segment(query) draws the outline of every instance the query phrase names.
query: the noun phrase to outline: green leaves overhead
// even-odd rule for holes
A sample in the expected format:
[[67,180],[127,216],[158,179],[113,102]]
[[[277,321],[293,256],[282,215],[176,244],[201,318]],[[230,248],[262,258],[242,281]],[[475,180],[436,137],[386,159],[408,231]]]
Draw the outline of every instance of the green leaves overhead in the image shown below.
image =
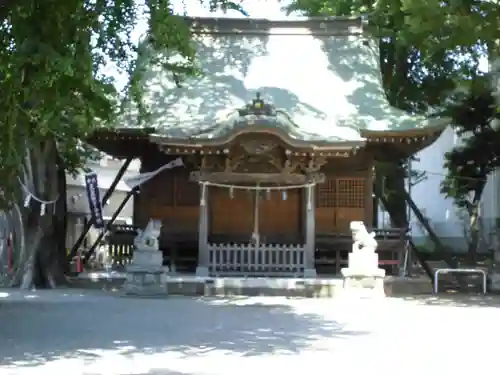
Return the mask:
[[[500,57],[500,5],[495,1],[460,0],[294,0],[287,10],[297,11],[310,16],[351,16],[366,15],[370,22],[369,26],[373,34],[380,38],[380,58],[384,87],[390,104],[411,112],[442,113],[444,108],[454,120],[458,133],[473,136],[465,139],[464,143],[447,154],[446,166],[449,172],[442,187],[444,193],[454,198],[459,206],[469,208],[469,213],[473,213],[478,203],[488,175],[499,163],[498,153],[500,149],[499,126],[492,126],[491,120],[498,115],[488,81],[490,77],[481,77],[480,65],[487,57],[487,52]],[[400,216],[405,217],[405,203],[400,201],[393,205],[399,207]]]
[[371,31],[381,39],[380,46],[384,85],[391,104],[409,111],[428,111],[440,105],[454,88],[457,82],[469,79],[477,73],[480,61],[485,55],[486,48],[493,45],[492,41],[500,39],[500,6],[492,2],[456,0],[447,1],[429,0],[296,0],[288,7],[288,11],[297,11],[312,16],[349,16],[364,15],[369,19]]
[[489,174],[500,166],[500,131],[496,125],[500,120],[500,114],[497,108],[496,99],[492,91],[489,77],[483,76],[476,79],[456,95],[453,103],[449,105],[447,112],[449,116],[453,118],[454,128],[462,140],[462,144],[453,148],[446,156],[445,168],[449,171],[442,185],[442,192],[455,200],[458,206],[465,208],[471,208],[474,204],[478,203]]
[[[7,0],[0,9],[0,89],[3,99],[0,103],[0,183],[2,187],[4,201],[11,200],[16,191],[18,177],[25,162],[25,151],[27,147],[37,147],[48,138],[57,140],[58,148],[67,169],[73,171],[83,166],[88,155],[85,145],[80,142],[98,126],[112,126],[119,113],[121,99],[125,93],[118,93],[113,84],[116,70],[130,74],[136,71],[136,56],[137,48],[132,37],[133,30],[142,17],[147,17],[149,41],[152,48],[174,52],[183,57],[184,64],[182,68],[185,74],[191,74],[190,66],[194,64],[195,52],[191,47],[189,31],[179,16],[175,14],[173,1],[163,0],[34,0],[15,1]],[[132,93],[135,100],[141,101],[140,81],[131,79],[127,89]],[[159,59],[152,62],[164,69],[176,70],[177,64]],[[238,7],[231,2],[211,0],[207,7]]]

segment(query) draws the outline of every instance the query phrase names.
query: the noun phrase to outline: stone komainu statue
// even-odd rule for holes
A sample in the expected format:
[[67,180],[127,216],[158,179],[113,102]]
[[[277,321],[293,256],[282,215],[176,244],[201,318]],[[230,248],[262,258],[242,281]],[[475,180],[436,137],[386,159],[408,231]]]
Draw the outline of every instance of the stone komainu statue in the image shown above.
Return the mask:
[[143,249],[147,248],[156,250],[159,248],[158,237],[160,236],[162,224],[160,220],[155,220],[151,219],[148,224],[144,230],[138,230],[138,234],[134,239],[134,246],[138,249]]
[[368,232],[363,222],[359,221],[354,221],[350,223],[350,229],[352,234],[352,238],[354,242],[352,247],[352,251],[355,252],[360,251],[375,252],[378,245],[375,239],[375,232],[368,233]]

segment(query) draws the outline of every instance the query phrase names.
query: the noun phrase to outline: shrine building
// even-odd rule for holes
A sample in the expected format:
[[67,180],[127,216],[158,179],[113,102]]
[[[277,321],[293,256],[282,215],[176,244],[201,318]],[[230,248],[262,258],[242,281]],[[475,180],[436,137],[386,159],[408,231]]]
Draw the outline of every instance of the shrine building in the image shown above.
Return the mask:
[[159,243],[168,263],[188,255],[192,258],[198,275],[244,274],[249,275],[316,275],[318,244],[322,238],[349,236],[350,221],[362,221],[370,228],[374,227],[374,165],[376,161],[408,157],[432,143],[449,123],[449,119],[429,118],[407,113],[389,104],[382,86],[378,40],[368,34],[361,18],[341,18],[295,19],[276,21],[259,19],[209,18],[187,18],[196,46],[200,74],[180,82],[173,73],[150,68],[146,53],[140,65],[143,73],[149,117],[145,126],[138,126],[132,109],[120,127],[96,132],[88,142],[110,155],[121,158],[141,158],[141,173],[153,171],[180,156],[185,166],[165,170],[141,186],[134,202],[134,225],[144,227],[150,219],[160,219],[163,224]]

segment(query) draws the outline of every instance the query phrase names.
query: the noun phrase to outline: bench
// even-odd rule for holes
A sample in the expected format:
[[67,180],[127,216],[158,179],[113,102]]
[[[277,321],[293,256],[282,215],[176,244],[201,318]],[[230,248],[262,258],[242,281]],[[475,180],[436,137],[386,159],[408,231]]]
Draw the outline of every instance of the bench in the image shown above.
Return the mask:
[[388,265],[397,266],[401,263],[400,262],[399,260],[379,260],[378,264],[381,265]]

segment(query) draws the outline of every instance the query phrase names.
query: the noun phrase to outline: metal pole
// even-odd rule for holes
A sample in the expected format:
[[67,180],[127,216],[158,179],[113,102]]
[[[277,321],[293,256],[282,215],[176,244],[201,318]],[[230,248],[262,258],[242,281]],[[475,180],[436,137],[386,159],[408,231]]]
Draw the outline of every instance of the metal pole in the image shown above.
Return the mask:
[[[400,276],[404,277],[408,276],[408,270],[411,266],[412,261],[408,242],[407,238],[405,242],[406,245],[404,259],[403,266],[400,273]],[[412,169],[412,160],[410,156],[407,163],[408,165],[408,193],[411,198],[412,186],[412,182],[411,178],[413,170]],[[407,232],[404,234],[407,236],[411,236],[411,219],[412,211],[409,204],[407,202]]]
[[[411,156],[408,160],[408,193],[410,196],[411,198],[412,188],[412,183],[411,179],[412,171],[412,163]],[[410,225],[411,221],[411,209],[409,205],[407,203],[407,218],[408,226]]]
[[85,255],[84,264],[88,261],[98,245],[104,236],[116,219],[122,210],[129,200],[138,190],[138,187],[128,192],[119,206],[111,218],[107,223],[104,229],[99,235],[88,251]]
[[[105,193],[102,199],[101,206],[104,207],[106,206],[107,202],[113,193],[115,191],[116,187],[128,168],[133,158],[129,157],[124,163],[118,172],[115,178],[109,188]],[[67,258],[69,262],[76,254],[78,249],[79,249],[93,224],[92,216],[87,222],[84,227],[82,232],[75,243],[72,247]]]

